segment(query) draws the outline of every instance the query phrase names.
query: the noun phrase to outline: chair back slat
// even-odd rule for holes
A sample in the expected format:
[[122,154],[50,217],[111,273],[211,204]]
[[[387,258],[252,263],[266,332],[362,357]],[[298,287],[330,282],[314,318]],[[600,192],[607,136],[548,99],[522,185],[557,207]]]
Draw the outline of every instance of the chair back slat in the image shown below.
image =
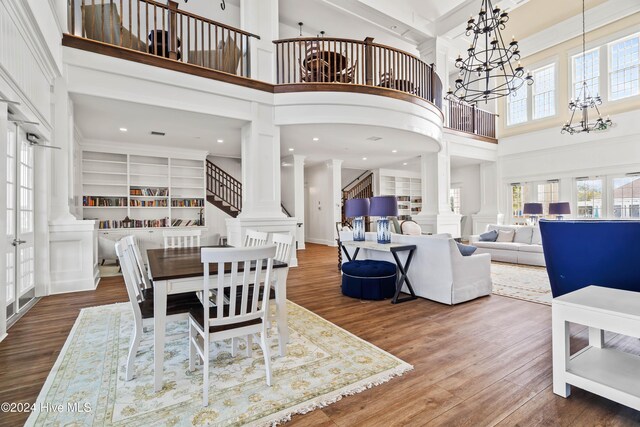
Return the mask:
[[263,246],[267,244],[268,238],[268,233],[255,230],[247,229],[245,236],[244,247],[248,247]]
[[164,244],[164,248],[176,248],[199,247],[201,242],[202,230],[167,230],[163,232]]
[[[268,308],[269,288],[272,278],[273,261],[276,251],[275,245],[265,245],[256,247],[230,248],[203,248],[201,252],[201,259],[204,270],[204,293],[213,292],[216,296],[216,318],[210,318],[209,307],[204,308],[204,324],[211,326],[239,323],[260,318]],[[222,274],[217,274],[218,280],[212,284],[210,280],[209,268],[211,264],[217,264],[217,270]],[[224,296],[226,287],[229,287],[229,310],[224,310]],[[237,306],[239,298],[241,306]],[[227,274],[221,273],[227,270]]]
[[134,262],[128,242],[123,238],[115,244],[116,255],[117,254],[128,295],[136,318],[141,319],[141,312],[138,304],[142,299],[142,294],[138,283],[136,280]]
[[133,235],[127,235],[122,240],[126,242],[127,246],[130,248],[130,252],[132,257],[135,262],[135,269],[134,274],[137,282],[138,282],[141,289],[146,289],[151,288],[151,284],[147,274],[144,261],[141,253],[138,246],[136,237]]
[[291,259],[292,249],[294,242],[294,236],[290,234],[278,233],[273,233],[271,241],[276,247],[276,254],[274,258],[275,260],[289,264]]

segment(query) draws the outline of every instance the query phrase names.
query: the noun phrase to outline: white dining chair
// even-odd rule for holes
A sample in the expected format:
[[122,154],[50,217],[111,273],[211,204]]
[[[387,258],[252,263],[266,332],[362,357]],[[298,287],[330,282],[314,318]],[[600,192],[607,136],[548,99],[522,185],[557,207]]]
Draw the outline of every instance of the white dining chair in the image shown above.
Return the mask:
[[[126,236],[115,244],[115,250],[120,263],[125,284],[134,315],[134,328],[127,357],[125,377],[127,382],[134,377],[134,362],[143,332],[143,327],[152,325],[154,303],[153,298],[153,288],[145,289],[141,286],[142,280],[140,271],[136,265],[135,256]],[[195,292],[188,293],[169,295],[167,299],[167,320],[182,320],[188,317],[189,310],[193,307],[203,307]]]
[[132,235],[128,235],[123,238],[127,245],[130,249],[133,256],[135,262],[135,266],[138,270],[140,274],[135,277],[139,278],[142,281],[141,286],[142,289],[148,289],[152,287],[152,281],[150,273],[148,270],[138,246],[136,236]]
[[[274,260],[286,263],[288,265],[283,268],[278,268],[274,270],[274,279],[272,282],[272,287],[277,294],[279,286],[282,290],[286,291],[286,286],[289,268],[291,262],[292,252],[294,245],[295,238],[292,234],[278,233],[274,233],[271,238],[271,243],[276,246],[276,255],[274,256]],[[278,330],[279,338],[279,347],[280,355],[283,356],[286,354],[285,349],[285,343],[283,338],[283,331],[281,331],[279,326]],[[270,317],[269,321],[271,323],[279,317],[278,307]]]
[[[204,282],[204,294],[211,292],[215,295],[213,307],[199,307],[191,309],[189,319],[189,371],[195,370],[196,354],[203,363],[203,405],[208,406],[209,385],[210,347],[211,342],[250,336],[260,334],[259,343],[263,351],[267,384],[271,386],[271,365],[269,347],[267,340],[267,314],[269,310],[269,287],[272,279],[273,259],[276,253],[276,248],[273,244],[267,246],[235,248],[203,248],[201,254],[203,264]],[[210,264],[216,264],[218,272],[229,271],[226,275],[230,280],[225,280],[225,274],[218,274],[215,282],[210,279]],[[250,339],[247,339],[247,356],[251,355]],[[225,307],[225,288],[228,295],[228,307]]]
[[164,244],[164,248],[178,248],[199,247],[202,233],[202,230],[198,229],[196,230],[167,230],[163,231]]
[[267,244],[268,238],[268,233],[250,229],[248,229],[245,234],[245,238],[243,246],[248,247],[263,246]]

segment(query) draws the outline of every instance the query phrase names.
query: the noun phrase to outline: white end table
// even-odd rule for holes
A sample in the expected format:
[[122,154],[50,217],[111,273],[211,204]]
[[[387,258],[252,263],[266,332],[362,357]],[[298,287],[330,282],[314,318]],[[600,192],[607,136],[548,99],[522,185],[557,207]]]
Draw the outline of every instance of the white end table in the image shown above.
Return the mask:
[[[571,385],[578,387],[640,411],[640,357],[609,348],[604,348],[604,330],[640,338],[640,293],[596,286],[590,286],[553,299],[552,305],[553,380],[553,392],[565,398],[570,395]],[[589,327],[589,346],[571,356],[569,341],[569,322],[581,324]]]

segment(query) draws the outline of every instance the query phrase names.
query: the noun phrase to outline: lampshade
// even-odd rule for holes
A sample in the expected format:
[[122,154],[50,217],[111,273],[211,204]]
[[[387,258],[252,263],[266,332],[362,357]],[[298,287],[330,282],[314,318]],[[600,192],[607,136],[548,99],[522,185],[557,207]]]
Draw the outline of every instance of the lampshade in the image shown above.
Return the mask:
[[398,211],[397,200],[396,196],[378,196],[370,198],[370,204],[369,215],[372,216],[384,217],[389,216],[398,216]]
[[552,215],[566,215],[571,214],[570,203],[568,202],[557,202],[555,203],[550,203],[549,206],[549,214]]
[[543,207],[542,203],[525,203],[524,206],[523,210],[523,214],[532,215],[541,215],[543,212]]
[[369,208],[370,204],[369,199],[363,198],[356,198],[354,199],[347,199],[345,202],[345,216],[348,218],[352,218],[364,216],[369,216]]

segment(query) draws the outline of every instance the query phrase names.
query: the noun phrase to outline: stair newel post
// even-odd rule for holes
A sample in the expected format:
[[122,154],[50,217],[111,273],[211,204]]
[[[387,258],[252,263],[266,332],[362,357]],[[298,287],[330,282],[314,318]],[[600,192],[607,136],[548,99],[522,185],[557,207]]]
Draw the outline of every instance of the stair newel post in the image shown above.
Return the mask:
[[373,85],[373,43],[374,37],[368,37],[364,39],[365,47],[365,84],[371,86]]
[[169,58],[176,60],[178,59],[177,52],[177,46],[178,41],[177,32],[177,17],[178,3],[174,1],[170,0],[168,1],[169,17]]

